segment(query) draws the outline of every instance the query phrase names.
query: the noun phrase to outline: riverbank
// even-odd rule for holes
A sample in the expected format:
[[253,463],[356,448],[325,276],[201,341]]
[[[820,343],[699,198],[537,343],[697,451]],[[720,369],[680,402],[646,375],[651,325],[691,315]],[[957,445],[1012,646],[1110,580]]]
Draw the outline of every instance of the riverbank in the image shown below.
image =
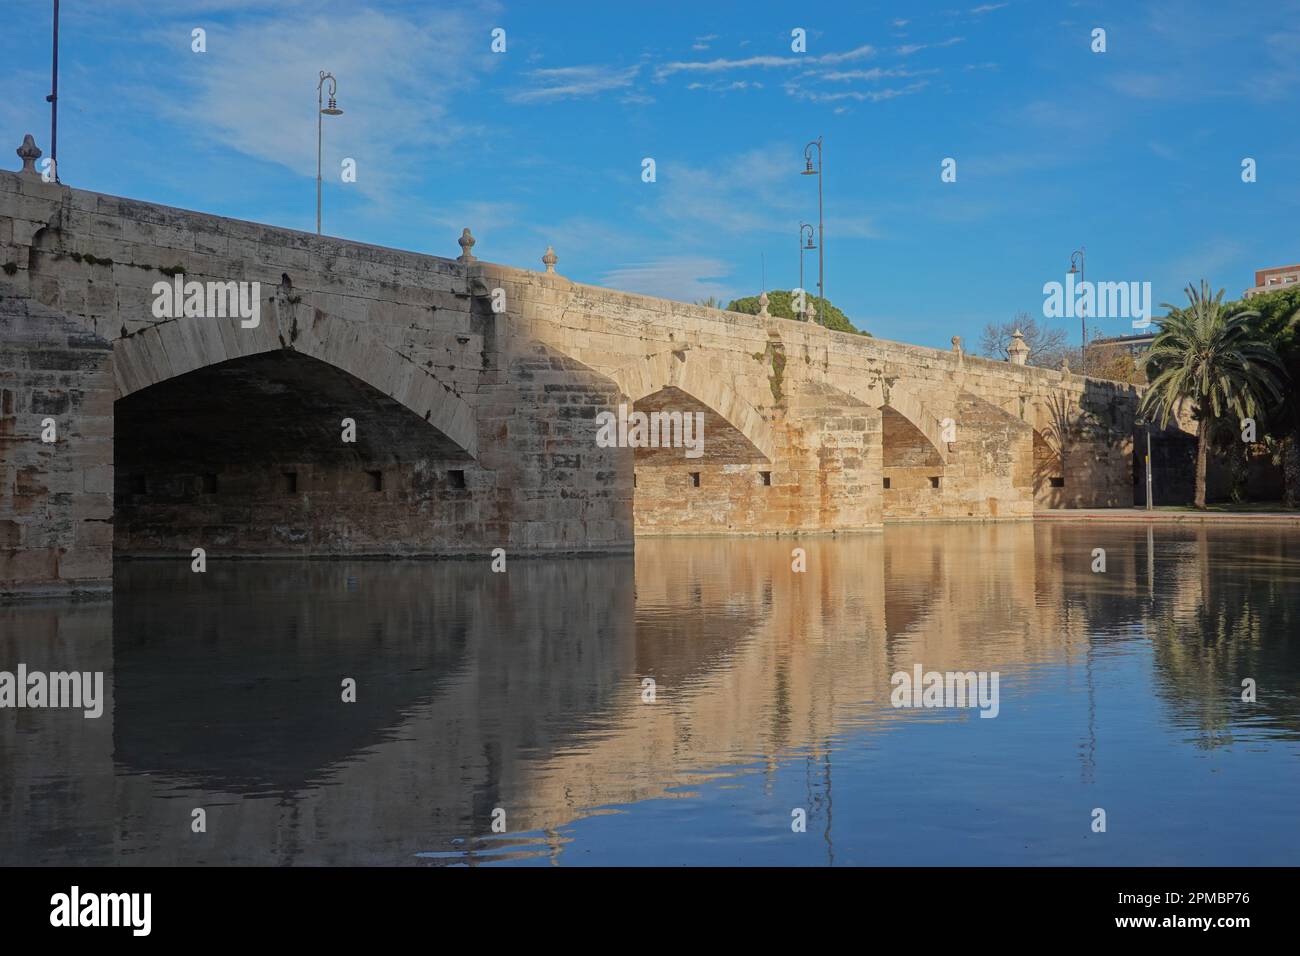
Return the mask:
[[1268,510],[1254,506],[1212,505],[1205,511],[1183,506],[1149,509],[1141,508],[1055,509],[1035,511],[1034,520],[1067,522],[1176,524],[1235,524],[1300,526],[1300,511]]

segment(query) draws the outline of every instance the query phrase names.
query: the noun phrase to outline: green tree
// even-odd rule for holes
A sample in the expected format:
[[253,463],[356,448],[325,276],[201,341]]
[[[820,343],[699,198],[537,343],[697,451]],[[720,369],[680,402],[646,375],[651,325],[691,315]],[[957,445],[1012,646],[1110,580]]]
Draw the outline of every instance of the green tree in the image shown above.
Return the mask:
[[[1254,323],[1260,334],[1277,352],[1292,381],[1300,382],[1300,286],[1294,285],[1284,289],[1252,297],[1247,303],[1232,303],[1229,309],[1244,309],[1248,306],[1260,316]],[[1300,396],[1292,389],[1288,389],[1281,404],[1267,410],[1263,429],[1275,446],[1280,445],[1284,477],[1284,506],[1300,508]]]
[[[856,329],[845,314],[829,301],[820,299],[810,293],[806,297],[806,301],[815,305],[817,322],[834,331],[870,335],[870,333]],[[803,320],[804,316],[796,313],[793,290],[774,290],[769,293],[768,311],[771,316],[790,319]],[[760,312],[759,296],[750,296],[731,301],[727,308],[731,311],[754,315]]]
[[1195,480],[1195,507],[1206,508],[1206,475],[1209,447],[1214,433],[1231,413],[1239,419],[1255,416],[1259,410],[1280,404],[1286,371],[1274,348],[1261,338],[1253,323],[1259,315],[1249,310],[1230,312],[1223,306],[1223,289],[1211,298],[1207,281],[1202,280],[1200,290],[1187,286],[1188,307],[1161,306],[1169,312],[1158,324],[1159,330],[1144,360],[1151,384],[1141,403],[1141,413],[1155,416],[1164,429],[1184,401],[1190,402],[1192,412],[1199,425]]

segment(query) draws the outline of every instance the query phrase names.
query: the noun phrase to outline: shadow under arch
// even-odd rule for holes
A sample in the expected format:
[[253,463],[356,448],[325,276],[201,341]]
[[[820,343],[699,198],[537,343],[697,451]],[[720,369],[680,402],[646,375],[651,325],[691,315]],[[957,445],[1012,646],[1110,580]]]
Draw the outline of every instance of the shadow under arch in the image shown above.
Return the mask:
[[614,369],[609,375],[633,404],[668,388],[673,388],[685,393],[715,412],[746,439],[770,462],[776,457],[773,435],[761,412],[727,383],[722,376],[691,359],[692,350],[685,349],[648,356]]
[[920,397],[910,391],[894,385],[889,390],[887,401],[880,405],[881,410],[889,409],[904,418],[915,429],[924,436],[942,464],[947,464],[948,457],[946,447],[946,443],[943,439],[943,421],[927,405]]
[[464,448],[404,405],[336,367],[294,350],[279,349],[224,361],[166,379],[116,400],[114,411],[114,543],[117,554],[188,556],[194,546],[213,550],[212,555],[394,554],[436,552],[462,544],[474,492],[463,476],[478,467]]
[[245,329],[238,318],[184,317],[166,320],[114,340],[114,372],[118,400],[181,375],[233,360],[278,351],[297,352],[342,370],[399,403],[446,435],[471,457],[477,458],[477,424],[475,410],[429,369],[422,368],[374,336],[363,323],[349,322],[278,296],[262,303],[264,307],[257,327]]
[[1034,463],[1033,482],[1036,502],[1052,507],[1057,506],[1056,497],[1056,490],[1064,487],[1064,464],[1061,446],[1051,441],[1036,427],[1033,431],[1033,447]]
[[890,405],[882,405],[881,410],[882,471],[882,492],[885,518],[903,517],[924,513],[934,506],[932,500],[941,493],[940,486],[946,471],[946,462],[938,447],[912,420]]

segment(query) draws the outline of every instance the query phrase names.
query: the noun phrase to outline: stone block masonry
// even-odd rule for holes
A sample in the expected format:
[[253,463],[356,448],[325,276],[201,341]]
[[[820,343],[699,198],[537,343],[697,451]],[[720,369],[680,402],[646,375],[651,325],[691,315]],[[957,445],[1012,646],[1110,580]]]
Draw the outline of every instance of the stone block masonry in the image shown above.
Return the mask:
[[[874,531],[887,519],[1029,518],[1036,500],[1082,506],[1132,504],[1132,421],[1139,393],[1132,387],[826,330],[806,323],[733,313],[574,283],[558,273],[513,269],[467,255],[492,243],[465,235],[461,259],[423,255],[216,217],[41,182],[37,175],[0,173],[0,449],[0,590],[105,587],[113,554],[187,557],[195,546],[210,556],[489,554],[628,552],[636,535]],[[687,458],[682,449],[601,447],[596,417],[623,404],[641,411],[699,413],[705,422],[703,455]],[[244,329],[237,318],[153,315],[153,285],[181,274],[194,281],[260,283],[260,323]],[[41,443],[38,424],[47,415],[59,421],[59,444]],[[344,418],[356,422],[356,441],[341,439]]]
[[113,500],[112,490],[113,392],[110,343],[88,331],[81,323],[12,293],[13,288],[0,281],[0,592],[105,591],[111,583]]

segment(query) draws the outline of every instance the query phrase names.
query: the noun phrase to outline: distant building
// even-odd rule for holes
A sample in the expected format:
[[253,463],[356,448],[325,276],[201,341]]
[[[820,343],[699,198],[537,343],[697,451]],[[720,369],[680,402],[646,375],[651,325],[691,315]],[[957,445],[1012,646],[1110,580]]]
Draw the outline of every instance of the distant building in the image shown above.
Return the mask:
[[[1145,385],[1144,358],[1156,336],[1158,330],[1154,329],[1139,334],[1097,338],[1088,343],[1084,355],[1084,374]],[[1131,366],[1125,361],[1126,357],[1131,360]]]
[[1088,351],[1107,349],[1118,347],[1127,351],[1136,359],[1146,352],[1150,347],[1156,336],[1156,330],[1137,334],[1120,336],[1096,338],[1089,342],[1087,346]]
[[1249,298],[1255,295],[1276,291],[1284,287],[1300,282],[1300,264],[1259,270],[1255,271],[1255,286],[1244,291],[1244,297]]

